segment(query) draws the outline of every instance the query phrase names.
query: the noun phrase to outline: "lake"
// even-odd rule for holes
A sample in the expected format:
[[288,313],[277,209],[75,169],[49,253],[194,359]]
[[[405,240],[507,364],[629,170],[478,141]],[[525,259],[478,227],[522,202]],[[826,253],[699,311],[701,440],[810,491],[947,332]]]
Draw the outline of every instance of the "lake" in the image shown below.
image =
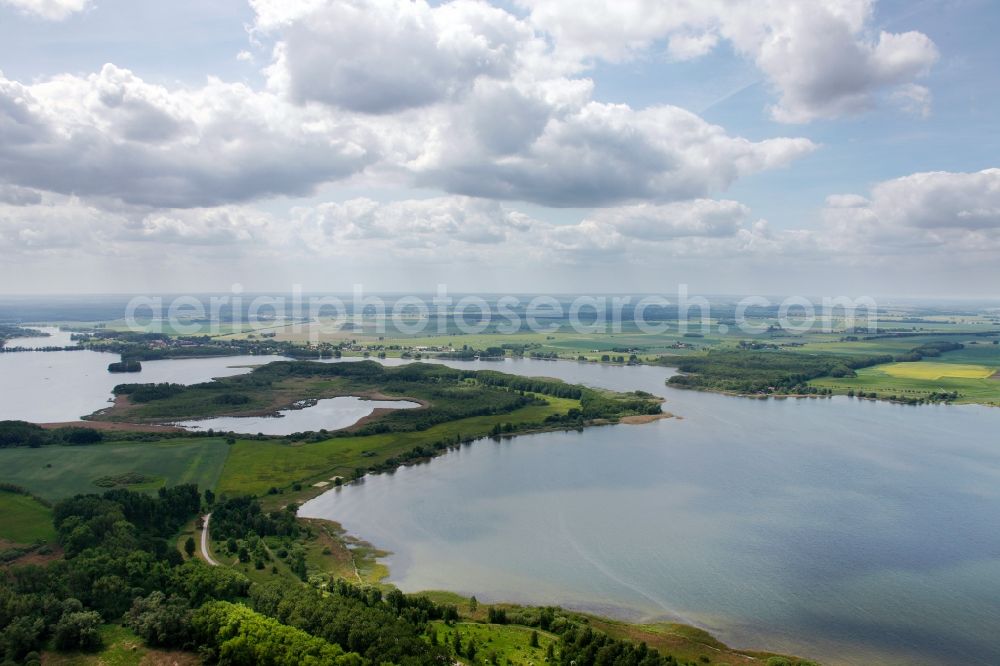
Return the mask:
[[[759,401],[665,388],[670,369],[508,359],[504,362],[446,361],[446,365],[552,377],[619,390],[642,389],[668,398],[664,408],[683,417],[637,426],[611,426],[477,442],[434,460],[324,494],[303,507],[302,514],[337,519],[351,532],[390,550],[391,580],[407,591],[444,587],[487,600],[556,603],[633,619],[677,619],[706,628],[733,645],[799,653],[835,664],[1000,664],[1000,414],[1000,410],[971,406],[904,406],[843,398]],[[67,421],[105,406],[113,386],[124,381],[192,383],[243,372],[274,358],[254,356],[144,362],[141,374],[113,375],[105,370],[116,355],[82,351],[0,353],[0,419]]]
[[405,590],[449,589],[491,600],[560,604],[635,619],[674,619],[702,626],[733,645],[799,653],[836,664],[1000,664],[1000,410],[971,406],[903,406],[844,398],[759,401],[668,389],[663,383],[670,369],[519,360],[500,363],[446,362],[453,367],[478,367],[553,377],[620,390],[642,389],[667,397],[666,409],[684,418],[480,442],[432,461],[329,492],[303,506],[301,515],[337,519],[351,532],[395,553],[388,559],[392,581]]
[[[271,356],[239,356],[143,361],[141,373],[109,373],[107,365],[120,359],[119,355],[86,350],[80,351],[0,353],[0,420],[16,419],[42,423],[72,421],[108,406],[114,386],[123,383],[152,383],[167,382],[189,384],[207,381],[213,378],[249,372],[253,366],[284,358]],[[27,338],[43,346],[53,338]]]
[[298,432],[317,431],[323,429],[332,430],[347,427],[372,414],[375,409],[407,409],[419,407],[419,403],[402,400],[372,400],[351,396],[343,396],[319,400],[313,405],[279,411],[277,416],[221,417],[185,421],[174,424],[185,428],[201,430],[212,429],[216,431],[284,436]]
[[49,347],[59,347],[76,346],[77,342],[71,339],[73,333],[70,331],[64,331],[58,327],[38,326],[31,326],[32,330],[38,330],[49,335],[36,337],[24,337],[10,338],[4,343],[3,347],[35,349]]

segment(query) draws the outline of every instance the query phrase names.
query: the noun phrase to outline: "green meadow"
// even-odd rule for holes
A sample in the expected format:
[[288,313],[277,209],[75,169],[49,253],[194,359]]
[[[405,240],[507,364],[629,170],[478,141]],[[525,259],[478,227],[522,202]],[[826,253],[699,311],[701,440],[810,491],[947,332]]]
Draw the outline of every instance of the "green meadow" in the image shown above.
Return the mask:
[[52,521],[52,510],[31,496],[12,492],[0,491],[0,539],[18,544],[30,545],[42,541],[53,542],[56,537]]
[[885,365],[857,370],[857,377],[845,378],[824,378],[813,380],[810,385],[820,388],[828,388],[839,394],[846,394],[849,390],[877,393],[880,398],[895,395],[916,398],[923,397],[936,392],[958,392],[959,398],[953,402],[965,404],[972,403],[1000,406],[1000,379],[993,378],[955,377],[923,378],[908,376],[894,376],[885,371]]
[[131,629],[115,624],[106,624],[99,627],[103,646],[95,652],[58,652],[54,650],[45,651],[42,655],[42,663],[48,666],[130,666],[153,665],[192,666],[203,663],[195,653],[176,650],[168,650],[149,647]]
[[215,488],[230,448],[222,438],[193,438],[189,439],[170,439],[157,442],[115,442],[85,446],[45,446],[37,448],[20,447],[0,449],[0,481],[22,486],[35,495],[52,501],[83,493],[98,493],[109,489],[94,482],[99,480],[120,477],[134,473],[149,479],[138,486],[122,486],[137,490],[153,491],[162,486],[171,486],[184,483],[195,483],[202,489]]
[[[513,666],[529,666],[546,663],[546,650],[549,645],[557,642],[557,637],[547,632],[534,630],[525,626],[511,625],[485,624],[470,622],[460,622],[450,626],[443,622],[438,621],[431,624],[430,632],[436,633],[436,639],[440,644],[455,645],[455,634],[459,637],[459,643],[465,650],[470,643],[475,644],[477,658],[474,663],[505,664]],[[531,646],[532,632],[537,636],[537,646]]]
[[232,446],[218,485],[218,492],[229,494],[263,494],[273,487],[282,488],[294,482],[310,483],[328,481],[337,476],[352,478],[356,468],[372,466],[422,445],[426,446],[438,441],[452,441],[457,437],[478,437],[488,435],[496,424],[541,424],[548,415],[565,414],[570,408],[579,407],[580,401],[546,396],[547,405],[531,405],[506,414],[472,417],[434,426],[425,430],[336,438],[310,443],[288,443],[277,440],[239,440]]

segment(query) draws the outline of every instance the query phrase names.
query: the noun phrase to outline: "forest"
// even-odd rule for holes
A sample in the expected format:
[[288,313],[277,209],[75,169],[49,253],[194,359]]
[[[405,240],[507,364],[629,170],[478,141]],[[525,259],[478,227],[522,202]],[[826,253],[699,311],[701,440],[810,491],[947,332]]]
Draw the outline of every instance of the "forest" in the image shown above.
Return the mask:
[[[190,484],[160,490],[155,496],[124,490],[76,496],[54,505],[54,524],[63,556],[47,564],[16,565],[0,572],[0,663],[41,664],[43,652],[98,652],[103,648],[103,627],[121,624],[149,646],[198,654],[205,663],[242,665],[267,664],[304,664],[437,666],[442,663],[499,664],[497,657],[473,642],[439,641],[436,627],[462,621],[457,606],[389,588],[354,584],[338,578],[321,584],[290,584],[285,580],[257,584],[235,569],[209,565],[181,553],[171,540],[182,526],[210,507],[224,536],[257,537],[298,529],[293,509],[265,514],[253,498],[218,499]],[[507,609],[490,607],[483,620],[495,627],[517,624],[532,628],[531,642],[538,646],[538,631],[551,638],[546,661],[561,666],[654,666],[684,663],[649,646],[616,639],[588,627],[586,618],[554,608]]]
[[739,393],[814,393],[817,389],[808,386],[809,380],[821,377],[852,377],[855,370],[893,361],[891,355],[851,356],[775,351],[712,350],[707,355],[679,358],[675,362],[680,373],[669,378],[668,384],[675,387]]

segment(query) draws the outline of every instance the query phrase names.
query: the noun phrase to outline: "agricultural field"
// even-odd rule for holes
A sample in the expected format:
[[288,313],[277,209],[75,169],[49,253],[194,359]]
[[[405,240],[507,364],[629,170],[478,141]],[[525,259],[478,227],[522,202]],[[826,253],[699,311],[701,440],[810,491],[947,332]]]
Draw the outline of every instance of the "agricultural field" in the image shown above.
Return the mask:
[[28,545],[44,541],[50,543],[55,541],[56,536],[52,521],[52,510],[31,496],[7,491],[0,491],[0,540],[11,542],[15,544]]
[[916,362],[887,364],[880,367],[880,370],[891,377],[924,380],[938,380],[944,378],[977,379],[984,379],[990,377],[996,373],[996,369],[978,365],[973,365],[954,363],[920,361]]
[[[116,486],[151,492],[161,487],[195,482],[200,489],[210,489],[216,486],[229,450],[223,438],[194,438],[189,439],[170,439],[157,442],[128,442],[95,444],[87,446],[44,446],[36,448],[18,447],[0,449],[0,481],[20,485],[37,496],[53,501],[83,493],[98,493]],[[128,483],[137,478],[131,475],[140,475],[143,480],[135,485]]]
[[857,377],[843,378],[824,378],[812,380],[809,385],[830,389],[839,394],[845,394],[849,391],[875,392],[881,397],[895,395],[910,398],[919,398],[942,392],[957,392],[960,396],[952,402],[963,404],[975,403],[987,405],[1000,406],[1000,381],[995,375],[984,377],[962,377],[948,376],[932,377],[894,376],[885,371],[885,365],[857,370]]

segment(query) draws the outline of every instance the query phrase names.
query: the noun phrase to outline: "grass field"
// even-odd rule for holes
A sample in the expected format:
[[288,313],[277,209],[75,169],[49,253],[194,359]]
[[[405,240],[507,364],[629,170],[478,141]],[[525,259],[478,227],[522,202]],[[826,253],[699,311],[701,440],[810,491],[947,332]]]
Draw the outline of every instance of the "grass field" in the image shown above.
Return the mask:
[[913,362],[887,364],[880,367],[881,371],[890,376],[900,378],[937,380],[943,378],[984,379],[994,374],[996,370],[980,365],[921,361]]
[[321,442],[289,445],[279,441],[238,440],[233,446],[218,483],[218,492],[230,494],[264,494],[272,487],[282,488],[296,481],[307,483],[324,480],[338,475],[351,478],[356,467],[373,465],[418,446],[442,440],[450,440],[457,436],[485,436],[498,423],[541,423],[549,414],[566,413],[571,407],[579,407],[579,401],[545,396],[548,405],[528,406],[507,414],[473,417],[434,426],[426,430],[329,439]]
[[[485,624],[462,622],[449,626],[443,622],[433,622],[430,630],[437,633],[437,640],[443,644],[453,645],[454,635],[458,634],[463,648],[474,641],[477,649],[476,663],[509,664],[515,666],[529,666],[545,663],[546,647],[557,640],[555,636],[543,631],[537,631],[538,647],[531,647],[530,642],[532,629],[523,626],[509,625]],[[472,663],[465,659],[465,663]]]
[[161,650],[147,647],[140,638],[130,630],[119,625],[108,624],[101,627],[100,632],[104,646],[95,653],[64,653],[48,650],[42,654],[42,663],[48,666],[129,666],[152,665],[194,666],[203,662],[194,652],[183,652],[175,650]]
[[97,493],[107,490],[94,484],[94,480],[135,472],[157,479],[156,483],[142,485],[137,489],[151,491],[163,485],[171,486],[183,483],[196,483],[200,489],[215,488],[230,448],[222,438],[167,439],[161,442],[141,442],[111,443],[86,446],[48,446],[37,448],[0,448],[0,481],[14,483],[45,499],[56,500],[82,493]]
[[[833,389],[835,393],[844,394],[850,390],[879,393],[879,397],[894,395],[918,398],[937,392],[959,392],[959,397],[955,403],[976,403],[996,406],[1000,405],[1000,380],[988,377],[982,378],[943,377],[936,379],[892,376],[884,371],[885,365],[857,370],[857,377],[837,379],[824,378],[811,381],[810,385]],[[915,365],[913,362],[904,365]]]
[[0,538],[18,544],[30,545],[41,541],[54,542],[56,537],[52,521],[52,510],[39,502],[31,496],[4,491],[0,491]]

